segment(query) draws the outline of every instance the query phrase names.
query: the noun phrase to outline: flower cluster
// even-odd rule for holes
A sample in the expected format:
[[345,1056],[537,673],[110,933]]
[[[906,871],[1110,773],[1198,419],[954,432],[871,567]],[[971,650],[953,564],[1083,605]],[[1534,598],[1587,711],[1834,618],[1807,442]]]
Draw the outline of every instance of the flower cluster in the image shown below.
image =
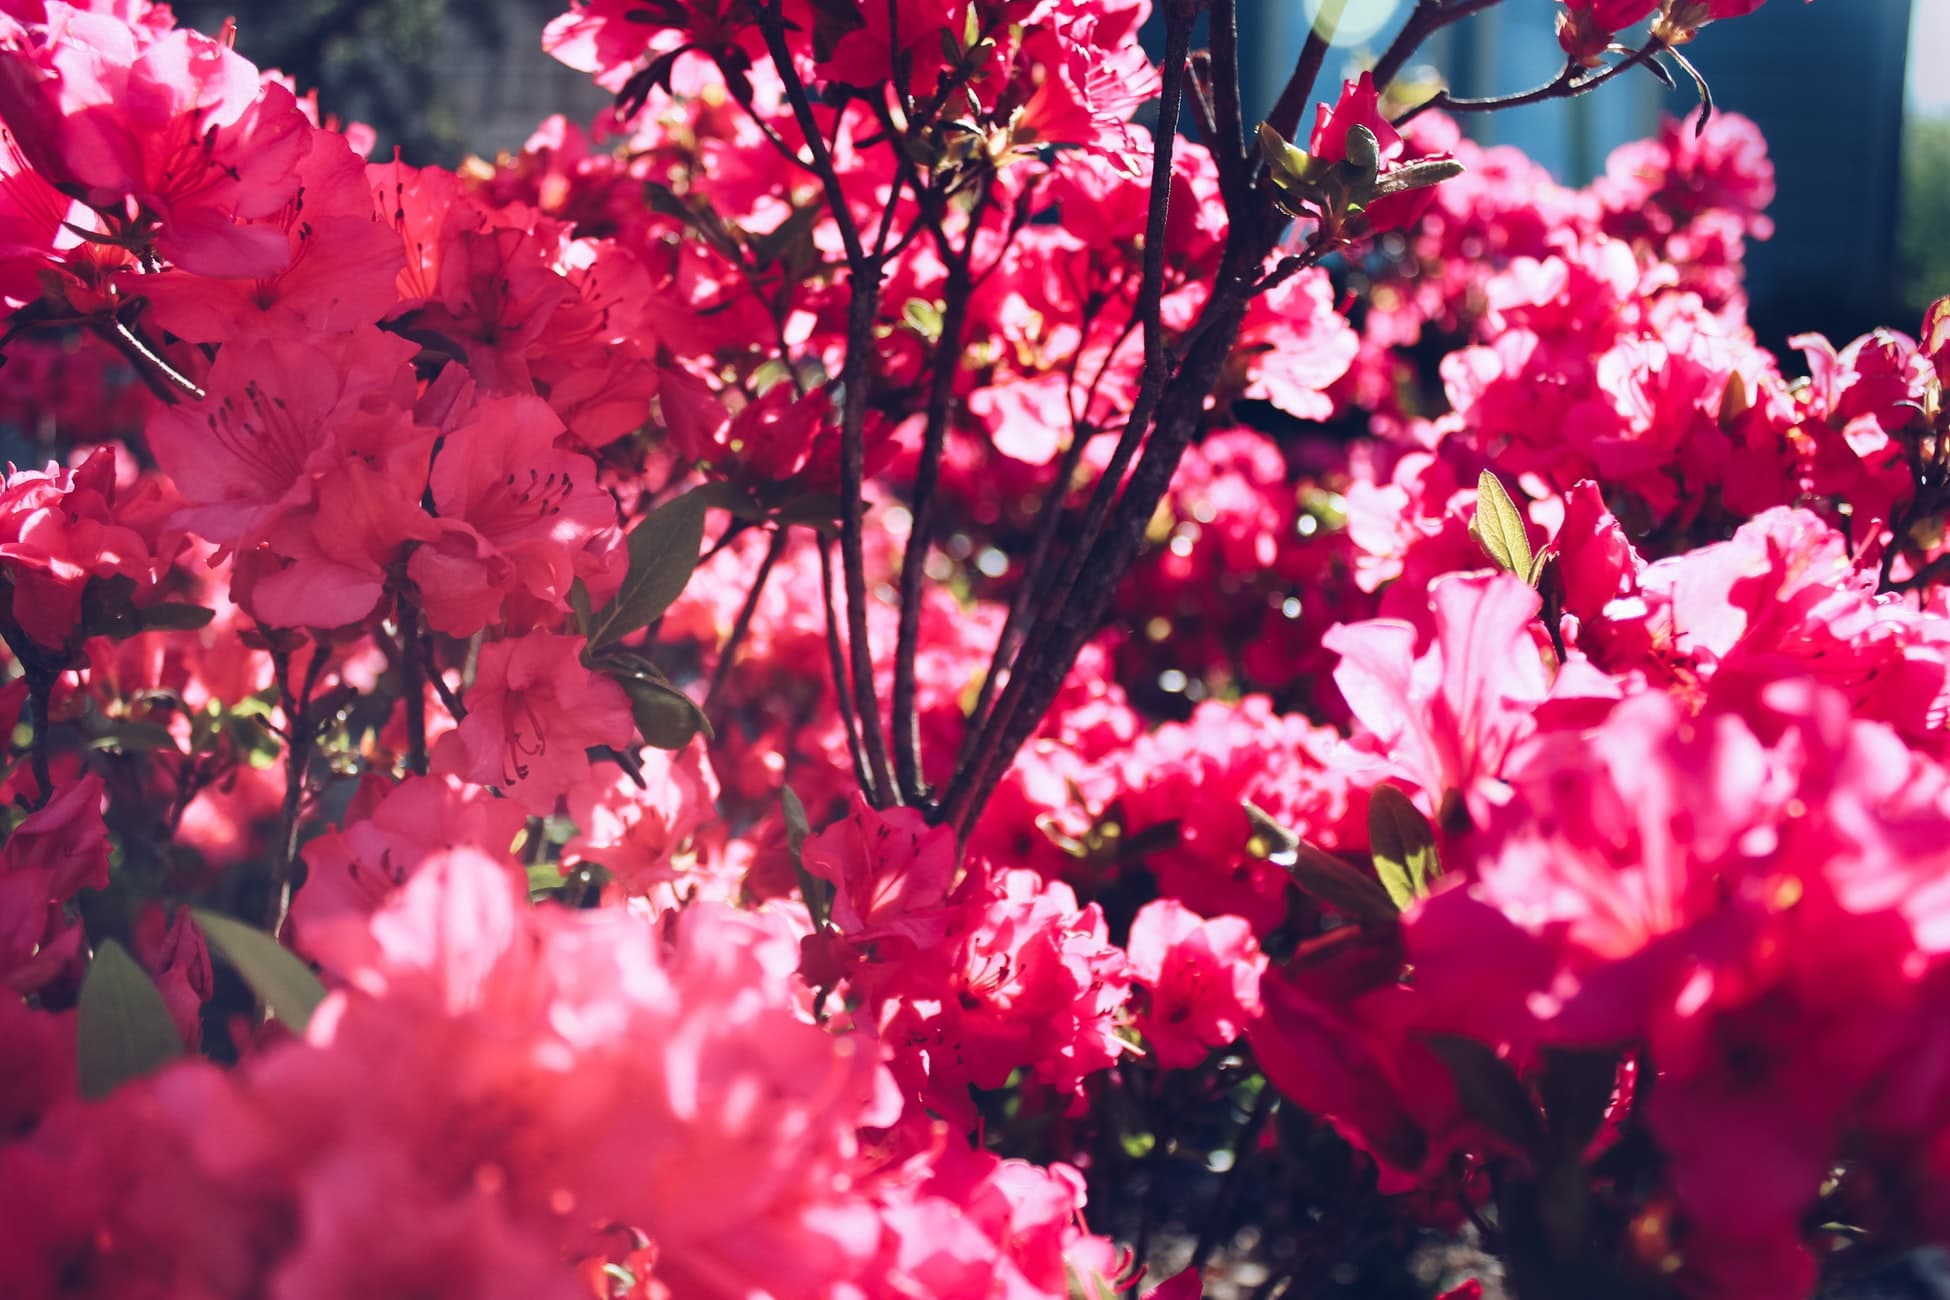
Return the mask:
[[[1376,71],[1343,83],[1306,119],[1310,71],[1256,133],[1239,120],[1231,51],[1189,52],[1191,5],[1166,6],[1163,62],[1139,45],[1143,0],[574,0],[543,43],[617,96],[592,124],[550,118],[518,153],[448,169],[366,159],[371,135],[146,0],[29,0],[0,14],[0,283],[11,435],[43,456],[0,483],[0,1296],[999,1299],[1184,1296],[1228,1262],[1467,1296],[1474,1281],[1410,1276],[1410,1243],[1488,1227],[1517,1293],[1783,1297],[1950,1233],[1950,587],[1950,298],[1921,329],[1767,353],[1746,324],[1744,242],[1769,237],[1773,174],[1757,129],[1732,113],[1667,124],[1575,190],[1387,84],[1420,39],[1484,6],[1421,5]],[[1562,95],[1598,88],[1757,2],[1564,0]]]

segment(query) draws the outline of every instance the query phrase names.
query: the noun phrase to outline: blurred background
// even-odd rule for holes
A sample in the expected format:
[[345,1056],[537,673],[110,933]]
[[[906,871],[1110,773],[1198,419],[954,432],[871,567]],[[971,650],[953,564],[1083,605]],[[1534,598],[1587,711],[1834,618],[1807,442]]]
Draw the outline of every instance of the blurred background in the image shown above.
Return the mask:
[[[1769,140],[1778,175],[1775,238],[1748,250],[1753,324],[1762,341],[1777,348],[1793,333],[1814,329],[1842,341],[1881,323],[1914,332],[1925,304],[1950,290],[1950,0],[1774,0],[1754,16],[1708,30],[1689,51],[1723,107],[1756,119]],[[584,121],[607,101],[583,76],[555,63],[539,50],[541,28],[567,0],[190,0],[175,7],[183,19],[209,32],[234,14],[242,53],[318,89],[324,111],[377,127],[382,157],[398,147],[410,163],[446,163],[518,148],[542,116],[556,111]],[[1590,180],[1615,145],[1653,131],[1661,114],[1690,112],[1695,100],[1690,84],[1670,93],[1650,74],[1623,78],[1593,96],[1471,119],[1465,124],[1482,142],[1516,144],[1569,184]],[[1562,63],[1552,30],[1556,0],[1511,0],[1438,36],[1420,62],[1440,71],[1457,93],[1474,96],[1520,90],[1551,79]],[[1281,87],[1322,0],[1239,0],[1248,114],[1263,112]],[[1415,0],[1346,0],[1328,70],[1349,70],[1384,46]]]

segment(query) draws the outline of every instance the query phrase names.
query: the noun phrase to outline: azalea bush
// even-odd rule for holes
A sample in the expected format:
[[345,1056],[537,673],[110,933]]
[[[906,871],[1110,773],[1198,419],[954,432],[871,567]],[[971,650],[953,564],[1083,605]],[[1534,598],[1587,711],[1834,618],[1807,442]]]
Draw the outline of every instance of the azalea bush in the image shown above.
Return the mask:
[[1332,3],[1264,122],[1242,112],[1232,0],[576,0],[541,39],[616,96],[594,123],[549,119],[519,153],[444,170],[367,157],[373,133],[146,0],[4,0],[0,21],[0,298],[12,467],[1,486],[0,1297],[983,1298],[1149,1294],[1798,1297],[1950,1238],[1950,411],[1950,302],[1906,333],[1764,351],[1744,322],[1743,244],[1770,234],[1771,164],[1754,125],[1709,98],[1575,190],[1459,129],[1467,115],[1595,91],[1624,76],[1698,81],[1684,50],[1760,0],[1562,0],[1555,76],[1475,101],[1414,69],[1424,41],[1500,0],[1417,0],[1371,69],[1331,86]]

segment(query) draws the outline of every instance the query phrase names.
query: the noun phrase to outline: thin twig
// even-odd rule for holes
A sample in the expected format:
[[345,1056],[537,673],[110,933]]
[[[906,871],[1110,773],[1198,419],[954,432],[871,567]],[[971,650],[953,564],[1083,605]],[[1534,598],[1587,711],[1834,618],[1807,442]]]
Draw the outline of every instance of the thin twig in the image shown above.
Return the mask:
[[399,639],[399,657],[408,741],[407,767],[411,773],[425,775],[428,769],[427,725],[425,688],[426,668],[421,656],[425,648],[419,629],[420,617],[418,607],[402,594],[398,601]]
[[701,708],[708,715],[749,630],[758,604],[773,569],[783,552],[787,538],[787,528],[780,527],[773,535],[714,667]]
[[912,488],[910,532],[904,550],[899,586],[899,621],[892,699],[892,740],[899,788],[904,802],[916,805],[924,795],[920,729],[916,702],[919,631],[927,553],[934,537],[940,469],[964,344],[971,289],[970,265],[987,202],[988,187],[985,175],[968,216],[960,249],[937,224],[936,238],[947,267],[940,331],[930,383],[922,445]]
[[1325,0],[1308,34],[1293,71],[1266,120],[1285,139],[1292,141],[1331,46],[1347,0]]
[[864,554],[864,423],[871,381],[871,359],[880,288],[881,265],[864,247],[828,144],[818,129],[809,94],[786,45],[783,16],[776,1],[759,7],[758,24],[780,76],[788,100],[806,138],[847,256],[849,297],[846,351],[841,375],[842,409],[839,467],[841,504],[840,539],[853,696],[865,761],[865,792],[876,807],[890,806],[897,794],[875,688],[868,625]]
[[1373,83],[1378,91],[1384,91],[1401,73],[1409,61],[1430,36],[1462,19],[1501,4],[1502,0],[1436,0],[1419,0],[1417,8],[1372,70]]
[[867,764],[852,701],[846,658],[842,648],[835,598],[830,551],[826,539],[822,538],[818,542],[829,664],[844,731],[855,772],[855,777],[863,792],[871,789]]
[[[1144,330],[1145,361],[1133,407],[1110,460],[1089,501],[1077,539],[1062,565],[1026,573],[1024,581],[1032,583],[1031,602],[1041,606],[1070,591],[1110,511],[1125,473],[1148,429],[1170,373],[1163,342],[1162,308],[1172,162],[1185,81],[1192,12],[1175,3],[1167,8],[1167,28],[1162,74],[1161,110],[1154,140],[1152,181],[1148,204],[1143,265],[1135,312]],[[1010,685],[982,725],[971,753],[971,763],[951,783],[941,805],[950,816],[965,820],[969,816],[968,795],[994,762],[995,738],[1014,723],[1013,712],[1020,697],[1012,665]],[[1000,676],[993,665],[990,678]]]
[[274,843],[264,928],[272,937],[279,937],[290,907],[292,866],[296,859],[304,799],[307,789],[309,768],[317,736],[316,720],[309,715],[312,697],[328,656],[324,647],[313,640],[301,688],[295,694],[290,687],[289,654],[282,651],[273,654],[274,670],[280,693],[280,705],[287,719],[286,786],[280,810],[278,840]]
[[1436,109],[1452,112],[1481,113],[1496,112],[1551,100],[1573,98],[1587,93],[1632,69],[1647,63],[1668,48],[1663,40],[1653,37],[1622,61],[1588,75],[1579,76],[1581,64],[1569,60],[1558,76],[1551,81],[1527,91],[1508,95],[1478,98],[1459,98],[1442,91],[1407,110],[1393,121],[1398,128],[1424,112]]

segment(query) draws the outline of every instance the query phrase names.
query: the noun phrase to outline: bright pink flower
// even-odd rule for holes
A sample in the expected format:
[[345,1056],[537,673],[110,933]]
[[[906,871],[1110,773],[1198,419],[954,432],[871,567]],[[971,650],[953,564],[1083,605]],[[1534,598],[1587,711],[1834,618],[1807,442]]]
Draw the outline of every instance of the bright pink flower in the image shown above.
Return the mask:
[[559,796],[588,779],[591,764],[584,750],[592,746],[626,747],[634,739],[634,725],[627,696],[618,684],[589,670],[579,660],[584,643],[579,637],[533,632],[522,637],[490,643],[481,650],[476,678],[465,697],[468,716],[436,743],[432,755],[435,772],[502,789],[533,812],[550,810]]
[[[1331,108],[1319,104],[1307,151],[1314,157],[1335,163],[1347,160],[1347,135],[1356,124],[1370,129],[1379,145],[1380,174],[1385,176],[1411,158],[1408,144],[1381,110],[1378,91],[1371,74],[1364,71],[1357,80],[1345,82],[1338,103]],[[1377,233],[1412,226],[1434,201],[1436,187],[1424,187],[1379,198],[1364,209],[1370,228]]]
[[1101,910],[1094,903],[1080,909],[1068,886],[1046,884],[1027,872],[1002,873],[998,893],[977,922],[960,955],[959,998],[963,1008],[957,1032],[972,1080],[980,1087],[1000,1087],[1014,1068],[1030,1067],[1054,1088],[1071,1089],[1085,1076],[1112,1064],[1126,1049],[1112,1022],[1129,991],[1128,965],[1122,954],[1108,942]]
[[874,810],[856,793],[848,816],[806,839],[802,861],[809,875],[833,885],[832,920],[846,940],[863,945],[894,940],[923,951],[943,942],[958,914],[946,904],[957,867],[954,832],[947,826],[929,826],[920,812],[912,809]]
[[588,863],[603,867],[627,895],[665,897],[658,889],[681,881],[696,850],[699,833],[717,821],[718,780],[702,745],[691,745],[677,752],[646,748],[640,755],[641,781],[625,771],[607,785],[589,781],[570,790],[570,813],[579,833],[563,847],[562,860],[566,868]]
[[556,447],[564,426],[547,403],[533,396],[482,399],[468,414],[464,423],[445,434],[433,462],[430,485],[438,520],[439,535],[414,549],[407,570],[418,589],[431,626],[462,638],[499,619],[505,601],[520,598],[524,623],[566,611],[568,592],[578,574],[578,560],[587,568],[597,564],[595,554],[583,555],[597,533],[617,527],[616,502],[596,484],[596,465],[588,456]]
[[1587,66],[1596,66],[1613,41],[1615,34],[1641,21],[1660,5],[1661,0],[1562,0],[1566,7],[1557,19],[1557,34],[1560,45],[1573,59]]
[[298,186],[284,205],[243,230],[254,238],[275,234],[289,242],[289,260],[270,273],[222,278],[181,268],[124,280],[125,291],[147,298],[152,319],[165,330],[195,342],[247,341],[267,332],[329,334],[348,332],[385,317],[397,301],[396,280],[405,260],[398,236],[377,217],[362,163],[337,131],[313,130],[297,172]]
[[[1359,349],[1358,337],[1335,306],[1333,283],[1324,271],[1312,270],[1290,278],[1285,283],[1253,299],[1239,333],[1238,350],[1246,356],[1250,379],[1243,396],[1268,399],[1279,409],[1300,419],[1325,420],[1335,412],[1328,390],[1346,374]],[[1384,199],[1368,211],[1387,213],[1392,199]]]
[[49,4],[46,23],[0,35],[0,109],[33,166],[55,185],[68,186],[114,224],[130,224],[167,260],[183,269],[214,276],[272,277],[288,263],[291,251],[281,229],[243,224],[273,214],[290,201],[299,183],[296,169],[308,146],[311,128],[284,86],[261,83],[256,68],[225,46],[194,32],[173,31],[145,44],[117,17]]
[[313,340],[241,340],[223,348],[206,381],[207,396],[202,402],[159,409],[148,424],[150,446],[189,504],[178,520],[212,542],[242,550],[263,545],[274,560],[251,587],[253,611],[273,625],[338,626],[371,613],[384,587],[387,568],[405,541],[430,535],[432,525],[419,506],[435,431],[413,420],[415,344],[366,325],[354,333]]
[[1499,798],[1497,781],[1506,757],[1528,726],[1530,710],[1549,693],[1534,626],[1540,599],[1526,584],[1507,574],[1448,576],[1429,587],[1436,631],[1427,649],[1417,655],[1414,627],[1391,619],[1348,624],[1330,630],[1322,643],[1343,656],[1334,676],[1355,715],[1438,810],[1452,793],[1461,797],[1471,819],[1479,819]]
[[1260,975],[1267,963],[1248,923],[1237,917],[1202,918],[1173,899],[1159,899],[1145,905],[1133,920],[1127,945],[1132,981],[1146,990],[1147,997],[1134,1022],[1162,1068],[1183,1069],[1203,1061],[1211,1049],[1231,1044],[1258,1010]]
[[290,933],[298,946],[308,948],[309,935],[321,927],[350,921],[359,925],[438,852],[465,846],[492,858],[506,858],[526,817],[517,801],[491,798],[486,792],[448,780],[411,776],[394,787],[373,777],[361,785],[341,829],[329,831],[309,841],[302,851],[307,870],[304,886],[295,894],[290,913]]
[[1637,578],[1645,565],[1630,544],[1620,523],[1605,507],[1598,485],[1587,479],[1576,484],[1565,497],[1565,517],[1551,545],[1566,611],[1586,619],[1599,615],[1607,604],[1635,589]]
[[143,595],[153,586],[159,571],[156,530],[131,527],[142,522],[125,497],[118,510],[114,455],[103,449],[92,454],[80,467],[70,471],[51,464],[45,471],[12,471],[0,485],[0,571],[7,575],[9,613],[34,642],[50,649],[61,649],[78,628],[85,588],[91,579],[119,576],[132,580]]

